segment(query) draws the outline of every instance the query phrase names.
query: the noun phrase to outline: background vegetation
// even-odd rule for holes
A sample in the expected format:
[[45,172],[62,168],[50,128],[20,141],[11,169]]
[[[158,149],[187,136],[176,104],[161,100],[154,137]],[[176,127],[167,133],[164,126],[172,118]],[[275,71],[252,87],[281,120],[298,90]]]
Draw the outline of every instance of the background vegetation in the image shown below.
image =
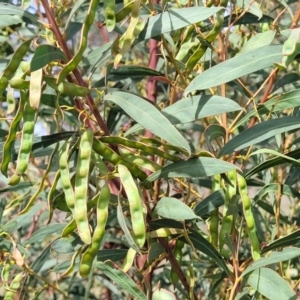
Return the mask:
[[193,1],[189,0],[161,1],[156,0],[52,1],[41,0],[34,14],[28,0],[17,3],[0,2],[0,66],[1,126],[0,131],[1,187],[0,217],[1,299],[259,299],[290,300],[298,298],[299,262],[299,172],[300,82],[298,57],[300,53],[299,1]]

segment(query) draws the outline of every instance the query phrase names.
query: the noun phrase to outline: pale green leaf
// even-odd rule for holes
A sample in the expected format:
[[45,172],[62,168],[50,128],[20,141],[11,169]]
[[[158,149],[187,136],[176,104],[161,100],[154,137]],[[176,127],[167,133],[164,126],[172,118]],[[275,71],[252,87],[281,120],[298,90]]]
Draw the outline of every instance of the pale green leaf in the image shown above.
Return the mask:
[[133,280],[125,273],[121,270],[115,267],[111,261],[107,261],[105,262],[98,262],[96,263],[96,267],[105,275],[113,281],[118,287],[132,295],[135,299],[143,300],[147,300],[147,299],[146,295],[142,292]]
[[261,47],[266,46],[271,44],[275,37],[276,33],[276,31],[275,31],[270,30],[265,32],[259,33],[253,36],[244,44],[242,48],[237,55],[240,55],[247,52],[254,50],[256,50]]
[[299,106],[300,89],[296,89],[289,92],[275,96],[263,104],[258,107],[257,112],[253,109],[242,118],[235,126],[235,128],[237,128],[251,118],[256,116],[258,111],[259,116],[260,115],[274,113],[280,111],[281,111]]
[[245,279],[245,282],[251,286],[261,294],[270,300],[297,300],[297,297],[295,293],[291,288],[289,284],[277,273],[271,269],[262,267],[255,270]]
[[256,269],[261,267],[265,267],[265,266],[289,260],[296,257],[300,256],[300,248],[290,247],[292,248],[287,248],[280,252],[275,251],[271,253],[269,257],[263,257],[258,260],[254,262],[243,272],[241,276],[244,277],[251,272]]
[[272,45],[259,48],[234,57],[211,68],[198,75],[197,77],[193,79],[186,89],[184,94],[185,96],[191,92],[197,90],[203,90],[223,84],[231,81],[246,75],[271,66],[275,63],[280,61],[282,57],[282,45]]
[[154,211],[153,213],[158,215],[162,217],[176,220],[180,221],[192,219],[199,218],[193,211],[193,210],[184,203],[178,199],[171,197],[162,197],[156,206]]
[[234,165],[224,161],[213,158],[207,157],[200,157],[198,158],[193,158],[186,161],[179,161],[166,166],[151,175],[146,179],[145,184],[149,182],[155,181],[156,179],[163,178],[181,177],[192,178],[205,177],[227,172],[234,169],[238,170],[238,167]]
[[177,30],[198,22],[208,19],[208,18],[224,8],[222,7],[214,7],[208,8],[200,6],[198,7],[191,7],[171,10],[165,11],[161,13],[154,16],[150,17],[144,28],[137,38],[138,42],[172,31]]
[[296,129],[300,127],[300,118],[291,116],[289,117],[285,117],[269,120],[256,125],[244,131],[230,140],[221,150],[219,154],[219,157],[247,147],[251,145],[257,144],[272,137],[276,135]]
[[170,144],[187,150],[190,155],[191,152],[190,147],[187,142],[179,132],[163,114],[153,105],[149,102],[143,98],[136,95],[124,92],[119,91],[115,92],[109,93],[104,97],[104,100],[108,100],[113,102],[119,106],[134,120],[150,131],[154,134],[170,143]]

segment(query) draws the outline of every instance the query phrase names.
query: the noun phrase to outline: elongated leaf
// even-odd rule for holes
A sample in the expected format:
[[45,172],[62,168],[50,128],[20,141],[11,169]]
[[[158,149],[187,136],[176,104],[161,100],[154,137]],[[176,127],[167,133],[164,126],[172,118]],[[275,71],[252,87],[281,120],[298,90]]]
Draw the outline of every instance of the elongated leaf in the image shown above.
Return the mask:
[[3,227],[3,229],[4,231],[8,231],[12,229],[17,230],[26,225],[32,223],[34,215],[46,204],[42,203],[39,203],[31,207],[31,208],[29,212],[22,215],[18,215],[9,220]]
[[[273,167],[277,166],[281,164],[288,163],[288,162],[292,163],[292,161],[290,160],[286,160],[285,158],[281,157],[277,157],[265,161],[257,166],[256,166],[248,172],[245,176],[246,179],[249,178],[255,174],[262,171],[267,169]],[[287,156],[289,156],[295,159],[300,159],[300,149],[297,149],[295,150],[285,154]]]
[[113,281],[114,281],[117,286],[126,291],[134,297],[134,299],[144,300],[148,300],[147,299],[146,295],[142,292],[133,280],[125,273],[119,269],[115,267],[111,261],[107,261],[105,262],[98,262],[96,263],[96,267],[104,274]]
[[270,254],[270,256],[261,258],[248,267],[242,274],[241,276],[243,277],[245,276],[254,270],[258,268],[284,261],[286,261],[298,256],[300,256],[300,249],[298,248],[292,247],[290,248],[286,248],[285,250],[284,248],[282,252],[277,252],[275,251]]
[[276,62],[280,62],[282,55],[282,45],[270,45],[272,46],[267,46],[256,49],[237,56],[215,66],[207,70],[200,74],[194,79],[192,81],[186,89],[184,94],[186,95],[193,91],[198,90],[204,90],[216,86],[223,84],[246,75],[271,66]]
[[297,160],[289,156],[283,154],[277,151],[270,149],[265,148],[252,152],[250,156],[252,156],[258,154],[265,153],[269,154],[274,155],[277,157],[280,157],[284,159],[288,162],[292,163],[292,164],[297,166],[300,167],[300,162]]
[[[272,112],[274,113],[280,111],[281,111],[299,106],[300,89],[296,89],[296,90],[291,91],[277,96],[269,100],[265,103],[259,106],[257,110],[257,111],[259,115],[268,114]],[[238,122],[235,127],[236,128],[243,124],[251,118],[256,116],[257,112],[253,109]]]
[[291,288],[287,282],[274,271],[268,268],[258,268],[251,273],[246,279],[245,282],[250,285],[261,294],[268,299],[273,300],[279,300],[277,299],[286,300],[297,300],[297,297],[295,293]]
[[137,38],[137,42],[143,41],[150,38],[172,31],[173,31],[204,20],[207,19],[214,14],[223,9],[222,7],[214,7],[210,8],[202,7],[192,7],[188,8],[183,8],[175,10],[171,10],[161,13],[149,18],[149,19],[144,28]]
[[[197,95],[189,97],[176,101],[178,102],[165,108],[161,111],[169,120],[173,125],[186,123],[190,122],[210,116],[224,113],[243,109],[237,104],[237,103],[227,98],[218,96]],[[129,135],[133,132],[144,129],[140,124],[136,124],[127,131],[126,130],[125,136]]]
[[240,110],[242,109],[237,103],[227,98],[218,96],[196,95],[197,96],[192,96],[178,100],[175,104],[171,105],[161,111],[169,120],[173,124],[180,124],[194,121],[209,116],[230,112]]
[[43,23],[41,20],[39,20],[37,16],[28,12],[21,8],[21,7],[6,3],[0,3],[0,15],[16,15],[20,16],[25,17],[31,20],[34,24]]
[[104,100],[112,101],[122,108],[129,116],[151,132],[165,140],[171,144],[185,149],[187,150],[190,155],[191,151],[189,145],[183,137],[164,115],[153,105],[144,99],[140,97],[133,94],[122,92],[115,92],[109,93],[104,97]]
[[[254,202],[255,201],[262,198],[266,194],[271,192],[276,193],[278,192],[278,184],[276,183],[272,183],[274,184],[269,184],[260,189],[254,198]],[[286,184],[282,184],[281,187],[281,193],[284,195],[300,198],[300,193],[294,188]]]
[[97,261],[107,261],[105,260],[119,261],[125,258],[128,251],[128,249],[104,249],[97,252]]
[[47,237],[54,233],[58,234],[61,233],[66,224],[62,223],[59,223],[55,224],[49,224],[41,228],[34,233],[29,239],[24,242],[23,246],[30,244],[36,243],[43,240]]
[[45,66],[49,63],[53,61],[61,61],[59,60],[67,61],[67,59],[64,53],[59,48],[49,45],[40,45],[36,50],[30,64],[30,68],[31,72],[33,72],[44,67]]
[[276,240],[269,244],[264,247],[261,252],[262,254],[277,248],[282,248],[290,246],[294,246],[300,243],[300,230],[297,230],[292,233],[281,238]]
[[130,247],[137,251],[136,252],[140,253],[140,250],[133,239],[127,226],[125,217],[123,213],[121,202],[119,199],[117,209],[117,216],[118,222],[120,226],[123,231],[127,242],[129,246]]
[[117,69],[112,68],[109,73],[108,78],[111,80],[121,80],[127,78],[136,78],[134,77],[142,78],[148,76],[163,76],[163,74],[153,69],[148,68],[143,66],[133,65],[122,65],[117,67]]
[[[66,238],[61,238],[52,243],[51,248],[53,250],[59,253],[71,253],[77,250],[78,246],[83,244],[82,243],[82,242],[78,235],[75,235],[75,234],[71,236]],[[68,224],[64,223],[64,227]]]
[[240,51],[237,55],[242,55],[240,54],[245,53],[261,47],[264,46],[270,45],[271,43],[275,37],[276,33],[276,31],[268,30],[270,31],[262,32],[264,33],[259,33],[252,37],[245,43]]
[[300,126],[300,117],[281,117],[283,118],[274,119],[263,122],[252,127],[244,131],[229,141],[221,150],[219,154],[219,157],[247,147],[258,143],[276,135],[282,133],[299,128]]
[[210,176],[217,174],[224,173],[234,169],[239,170],[236,166],[227,162],[213,158],[207,157],[201,157],[197,158],[193,158],[186,161],[179,161],[171,164],[154,173],[146,179],[145,184],[154,181],[159,178],[185,177],[190,178],[194,178]]
[[[190,227],[189,232],[190,230],[189,237],[190,239],[196,249],[210,257],[219,267],[223,269],[224,272],[229,276],[230,272],[224,260],[220,255],[216,249],[201,235],[196,231]],[[180,238],[186,242],[184,238]]]
[[206,218],[210,216],[210,212],[219,207],[223,205],[225,200],[225,194],[223,190],[224,189],[221,189],[214,192],[210,195],[197,204],[194,209],[195,214],[203,218]]
[[193,211],[192,209],[178,199],[171,197],[162,197],[156,206],[154,212],[154,214],[158,214],[160,216],[171,219],[177,220],[179,221],[192,219],[199,218]]

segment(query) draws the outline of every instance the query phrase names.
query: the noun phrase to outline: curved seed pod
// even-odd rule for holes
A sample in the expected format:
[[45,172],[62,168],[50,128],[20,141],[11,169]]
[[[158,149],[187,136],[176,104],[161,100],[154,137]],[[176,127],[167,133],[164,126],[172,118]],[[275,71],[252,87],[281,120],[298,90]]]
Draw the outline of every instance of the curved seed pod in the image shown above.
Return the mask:
[[131,217],[132,229],[132,235],[133,239],[137,245],[141,248],[143,247],[145,242],[146,236],[146,228],[143,211],[142,200],[137,186],[134,181],[130,172],[125,166],[120,164],[118,167],[118,174],[119,172],[121,182],[125,190],[128,199]]
[[32,39],[29,39],[20,45],[16,51],[14,53],[11,60],[6,67],[0,79],[0,95],[2,95],[8,84],[8,80],[10,80],[13,76],[18,68],[28,50],[29,50]]
[[90,3],[88,11],[82,28],[80,40],[80,43],[78,51],[74,57],[68,62],[59,74],[57,81],[57,84],[59,84],[66,78],[68,74],[74,70],[77,67],[81,60],[83,54],[86,49],[88,41],[88,36],[89,30],[94,21],[95,16],[99,2],[99,0],[91,0]]
[[71,261],[71,263],[68,269],[62,274],[61,275],[62,278],[67,276],[71,274],[73,272],[76,259],[81,253],[82,251],[82,247],[80,247],[73,255]]
[[42,178],[38,189],[32,196],[29,200],[26,206],[19,214],[20,215],[28,212],[31,207],[36,199],[43,190],[44,186],[44,183],[46,179],[47,178],[52,166],[52,161],[54,156],[57,152],[58,148],[58,143],[57,143],[49,159],[47,168]]
[[75,200],[75,196],[73,188],[70,177],[69,166],[69,154],[72,138],[71,138],[65,142],[61,148],[59,152],[59,163],[60,179],[61,183],[65,196],[66,202],[72,214],[74,214]]
[[125,138],[119,137],[115,137],[110,136],[112,137],[101,137],[99,140],[106,143],[115,144],[119,145],[120,144],[125,146],[128,147],[141,150],[149,154],[150,155],[156,155],[170,161],[178,161],[181,159],[180,158],[170,154],[161,150],[156,147],[152,147],[143,143],[137,141],[133,141]]
[[147,178],[147,175],[136,166],[132,164],[120,156],[107,146],[100,141],[95,139],[94,140],[93,145],[93,149],[96,153],[100,155],[106,160],[116,166],[116,165],[121,164],[127,167],[130,171],[133,176],[143,181]]
[[102,187],[102,188],[99,196],[97,200],[97,221],[95,229],[93,235],[92,243],[88,246],[87,250],[83,253],[82,258],[80,263],[79,272],[82,277],[87,277],[90,272],[92,268],[93,261],[97,254],[101,245],[101,243],[105,233],[105,228],[107,220],[108,215],[108,211],[110,196],[110,192],[109,187],[106,185]]
[[237,213],[237,204],[235,196],[237,191],[236,192],[236,187],[237,175],[236,170],[233,170],[228,172],[228,178],[232,184],[234,186],[228,185],[227,187],[225,195],[225,200],[223,212],[223,216],[222,223],[219,235],[219,248],[221,252],[222,250],[226,240],[226,235],[230,235],[234,224],[234,215],[236,211]]
[[[63,230],[62,233],[62,237],[66,237],[76,230],[76,223],[74,217],[67,225]],[[88,211],[89,211],[96,205],[99,198],[101,192],[98,192],[89,202],[88,200],[87,207]]]
[[12,153],[11,148],[16,136],[17,132],[18,126],[23,116],[23,111],[26,100],[26,92],[21,90],[20,93],[20,100],[17,112],[10,126],[8,135],[4,144],[3,149],[2,159],[1,166],[1,173],[5,176],[7,177],[7,172],[9,163],[11,159],[11,155]]
[[137,253],[133,248],[129,248],[126,256],[123,263],[121,268],[125,273],[129,271],[129,270],[132,266],[134,262],[135,257]]
[[254,217],[252,212],[251,201],[250,196],[249,198],[248,191],[246,181],[242,175],[238,174],[237,175],[238,188],[239,190],[243,206],[243,210],[246,223],[248,231],[249,239],[250,237],[252,256],[254,260],[256,260],[260,258],[260,246],[259,241],[256,234],[256,229]]
[[116,22],[115,5],[115,0],[107,0],[105,1],[104,2],[104,11],[106,22],[106,26],[108,31],[110,32],[115,28]]
[[91,235],[90,231],[88,218],[87,213],[87,197],[89,178],[91,156],[93,141],[93,130],[88,129],[83,132],[81,138],[79,148],[79,153],[77,162],[77,166],[75,178],[75,197],[74,218],[76,222],[78,230],[79,235],[83,242],[87,244],[91,244]]
[[89,93],[89,89],[87,87],[83,87],[76,85],[72,83],[66,82],[61,82],[58,86],[55,78],[49,77],[44,77],[44,80],[50,87],[59,92],[62,94],[70,95],[75,96],[83,97],[87,95]]
[[[183,253],[182,250],[184,246],[184,242],[177,240],[175,245],[174,252],[174,256],[176,260],[177,261],[179,266],[181,266],[182,262]],[[173,267],[171,268],[170,279],[171,281],[174,286],[176,287],[178,283],[179,279],[178,275],[175,269]]]
[[27,169],[29,162],[31,152],[33,143],[34,129],[36,118],[36,110],[31,107],[28,100],[28,98],[26,95],[26,101],[24,106],[23,127],[21,139],[21,143],[19,151],[18,159],[16,168],[15,173],[11,178],[8,185],[15,185],[19,182],[21,177]]
[[55,175],[52,185],[48,194],[47,199],[49,209],[49,213],[48,218],[47,225],[51,222],[53,214],[54,209],[56,208],[54,204],[54,200],[53,198],[56,191],[57,184],[60,178],[60,171],[58,170]]
[[7,91],[7,95],[6,99],[7,103],[7,110],[6,115],[12,114],[15,110],[16,106],[16,103],[14,95],[14,89],[10,87],[8,87]]
[[[210,238],[211,243],[217,248],[218,246],[218,237],[219,217],[219,211],[217,207],[216,209],[212,210],[210,214],[209,224]],[[215,191],[221,188],[220,181],[221,179],[220,174],[216,174],[213,179],[213,186],[212,191]]]
[[40,104],[41,97],[42,93],[43,73],[43,69],[39,69],[31,73],[30,81],[29,94],[29,98],[30,106],[35,109],[37,110],[39,108]]
[[14,278],[9,287],[9,290],[5,293],[4,300],[13,300],[20,286],[23,276],[23,272],[22,272],[15,275]]
[[30,83],[28,80],[25,80],[21,78],[14,78],[12,79],[11,79],[9,83],[10,85],[10,87],[17,89],[29,89]]

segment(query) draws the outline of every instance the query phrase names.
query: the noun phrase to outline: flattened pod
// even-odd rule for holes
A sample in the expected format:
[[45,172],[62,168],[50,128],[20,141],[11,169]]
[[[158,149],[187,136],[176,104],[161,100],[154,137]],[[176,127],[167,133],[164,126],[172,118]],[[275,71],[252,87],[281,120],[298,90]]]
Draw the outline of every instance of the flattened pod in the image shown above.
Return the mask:
[[79,235],[83,242],[87,244],[91,244],[91,236],[88,217],[87,212],[87,196],[89,179],[90,163],[92,150],[93,138],[93,130],[88,129],[83,132],[81,138],[79,148],[79,153],[77,162],[77,166],[75,178],[75,197],[74,218],[76,222]]
[[26,100],[26,92],[21,90],[20,93],[20,100],[17,112],[10,126],[8,135],[4,144],[3,149],[2,159],[1,166],[1,172],[6,178],[7,176],[7,172],[9,163],[11,159],[11,155],[12,153],[11,149],[17,133],[18,127],[19,124],[23,116],[23,111]]
[[16,168],[15,173],[11,178],[8,185],[15,185],[19,183],[21,177],[27,169],[29,162],[31,152],[33,143],[34,128],[36,117],[36,110],[31,107],[28,100],[28,97],[26,97],[27,102],[25,103],[24,110],[24,115],[23,120],[24,120],[20,146],[17,164]]
[[102,187],[102,188],[98,198],[97,205],[97,221],[93,236],[92,242],[82,256],[79,269],[80,275],[85,278],[90,272],[92,267],[93,261],[96,256],[101,245],[101,243],[105,233],[105,228],[108,216],[108,210],[110,198],[110,192],[109,187],[106,185]]
[[29,50],[32,39],[29,39],[20,45],[18,49],[14,53],[12,58],[6,67],[0,79],[0,95],[2,95],[8,84],[8,80],[12,78],[19,66],[22,61],[23,58],[27,52]]
[[129,203],[131,217],[132,229],[132,236],[137,245],[141,248],[144,245],[146,237],[146,229],[143,211],[142,200],[138,189],[132,177],[130,171],[126,167],[122,165],[118,165],[118,172],[120,176],[120,179],[124,188],[126,192]]

